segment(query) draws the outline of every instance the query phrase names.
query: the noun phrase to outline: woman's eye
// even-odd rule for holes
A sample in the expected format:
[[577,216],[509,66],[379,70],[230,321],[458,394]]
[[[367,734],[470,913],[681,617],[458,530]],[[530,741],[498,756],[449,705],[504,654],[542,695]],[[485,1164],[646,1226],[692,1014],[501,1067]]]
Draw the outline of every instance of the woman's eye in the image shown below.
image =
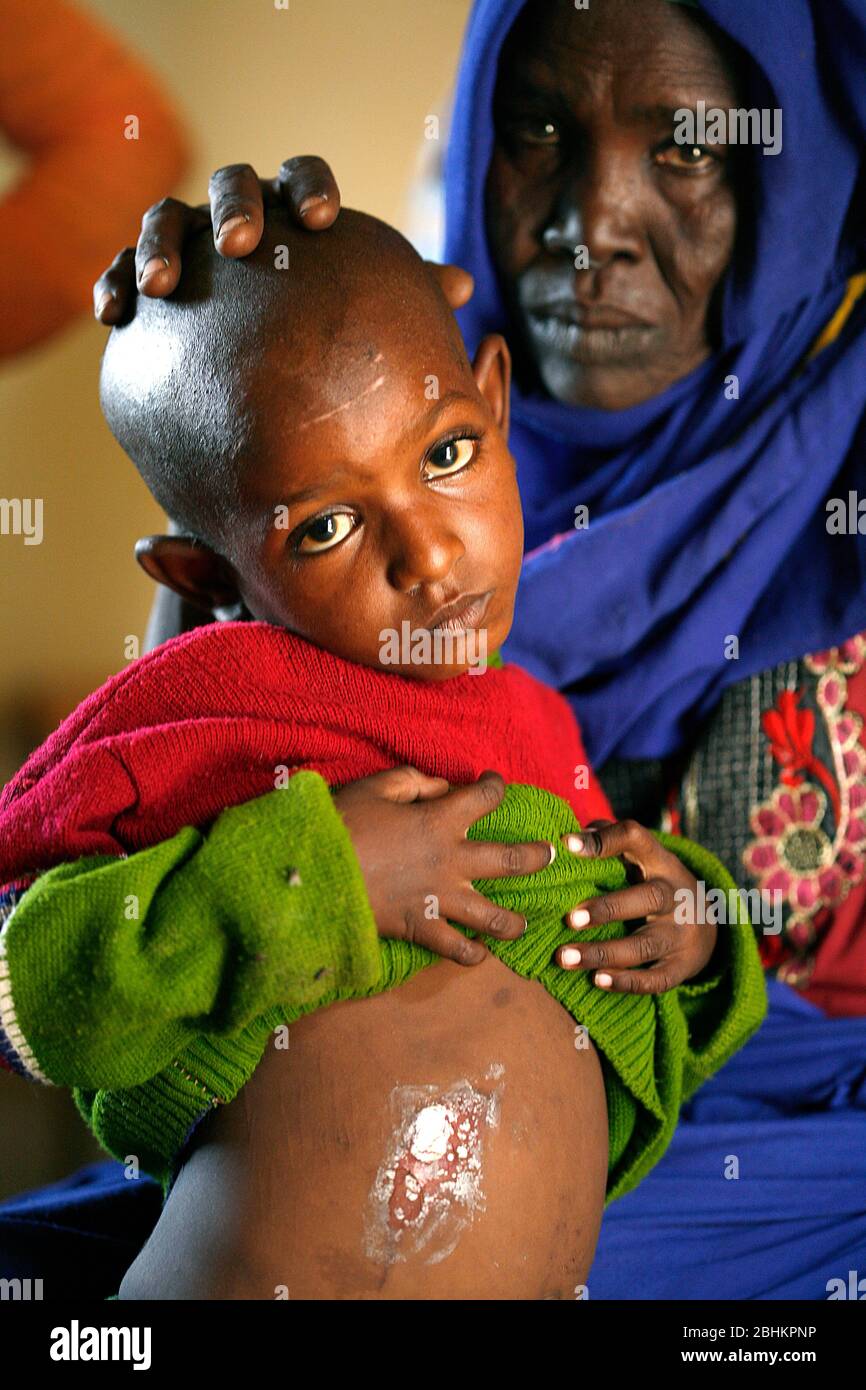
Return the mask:
[[503,108],[496,116],[497,129],[506,142],[548,146],[559,144],[561,136],[560,127],[556,121],[543,114],[517,109],[510,110]]
[[331,548],[344,539],[354,529],[355,521],[352,515],[347,513],[330,513],[316,518],[306,527],[298,545],[298,551],[305,553],[318,553]]
[[540,145],[556,145],[559,141],[559,130],[557,125],[553,120],[537,117],[524,117],[511,121],[511,129],[515,138],[529,144]]
[[690,146],[677,143],[672,143],[656,155],[656,162],[660,164],[683,169],[697,169],[706,168],[713,161],[713,157],[705,146]]
[[437,445],[428,455],[425,466],[425,470],[433,469],[432,476],[439,477],[458,472],[472,462],[477,450],[477,440],[470,438],[460,438]]

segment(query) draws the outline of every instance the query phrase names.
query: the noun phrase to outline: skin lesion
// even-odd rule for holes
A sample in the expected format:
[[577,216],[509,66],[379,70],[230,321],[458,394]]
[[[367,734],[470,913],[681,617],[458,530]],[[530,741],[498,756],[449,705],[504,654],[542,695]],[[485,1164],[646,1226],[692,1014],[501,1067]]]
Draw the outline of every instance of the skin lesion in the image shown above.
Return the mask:
[[483,1157],[487,1131],[498,1126],[503,1088],[502,1068],[490,1067],[484,1090],[464,1079],[443,1092],[434,1087],[395,1087],[390,1106],[399,1119],[385,1158],[380,1165],[369,1196],[364,1243],[366,1258],[385,1268],[397,1263],[418,1260],[428,1265],[443,1261],[456,1249],[462,1233],[485,1207],[483,1184]]

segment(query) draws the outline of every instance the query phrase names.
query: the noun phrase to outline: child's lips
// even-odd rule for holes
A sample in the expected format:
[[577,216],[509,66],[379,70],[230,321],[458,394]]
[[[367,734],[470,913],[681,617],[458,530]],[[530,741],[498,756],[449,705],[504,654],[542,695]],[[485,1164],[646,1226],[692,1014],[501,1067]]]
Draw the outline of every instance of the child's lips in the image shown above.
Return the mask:
[[492,596],[492,590],[479,594],[464,594],[435,613],[427,626],[429,631],[441,630],[453,632],[476,628],[482,623]]

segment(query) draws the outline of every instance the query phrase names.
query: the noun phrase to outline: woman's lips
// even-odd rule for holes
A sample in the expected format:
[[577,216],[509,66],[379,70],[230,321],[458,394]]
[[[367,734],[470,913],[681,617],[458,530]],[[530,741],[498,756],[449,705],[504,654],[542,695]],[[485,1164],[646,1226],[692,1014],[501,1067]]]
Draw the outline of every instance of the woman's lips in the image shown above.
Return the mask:
[[525,313],[528,332],[536,351],[546,355],[552,352],[584,365],[613,363],[641,355],[654,331],[653,326],[619,305],[601,302],[587,303],[566,295],[558,298],[538,299],[525,304]]
[[[479,627],[483,621],[492,595],[492,590],[482,594],[468,594],[441,609],[430,622],[428,630],[433,631],[437,630],[455,632]],[[445,614],[444,619],[440,614]]]
[[554,318],[589,329],[604,329],[634,326],[647,327],[646,321],[621,307],[601,302],[590,304],[567,298],[528,305],[528,314],[546,318]]
[[653,326],[639,321],[618,311],[606,310],[584,315],[576,313],[566,316],[558,310],[544,309],[527,311],[527,324],[530,337],[538,349],[546,353],[554,352],[585,365],[599,365],[615,362],[638,355],[643,351],[654,332]]

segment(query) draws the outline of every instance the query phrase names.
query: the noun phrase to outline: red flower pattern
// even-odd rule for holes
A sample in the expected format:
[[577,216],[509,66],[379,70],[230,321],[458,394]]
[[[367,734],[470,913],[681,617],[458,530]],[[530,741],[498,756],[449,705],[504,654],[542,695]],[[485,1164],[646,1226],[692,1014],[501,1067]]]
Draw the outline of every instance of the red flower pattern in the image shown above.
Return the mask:
[[[815,944],[820,919],[866,876],[866,750],[860,741],[862,718],[845,707],[847,676],[859,671],[866,660],[866,634],[861,634],[837,647],[805,658],[805,667],[819,677],[815,697],[825,725],[833,763],[831,768],[814,753],[815,719],[813,711],[799,707],[803,691],[783,691],[773,708],[763,713],[761,723],[780,771],[778,785],[769,800],[754,808],[750,821],[755,837],[744,850],[743,863],[762,892],[781,892],[789,911],[783,936],[765,936],[760,944],[763,962],[794,986],[807,984],[811,969],[808,951]],[[827,824],[828,802],[833,824]]]
[[770,741],[772,754],[782,769],[780,780],[788,787],[799,787],[804,783],[806,772],[811,772],[819,780],[829,796],[837,820],[840,813],[839,795],[833,776],[823,763],[813,754],[812,747],[815,730],[815,719],[812,710],[797,708],[798,701],[802,698],[803,691],[784,691],[778,696],[775,707],[763,713],[761,723]]

